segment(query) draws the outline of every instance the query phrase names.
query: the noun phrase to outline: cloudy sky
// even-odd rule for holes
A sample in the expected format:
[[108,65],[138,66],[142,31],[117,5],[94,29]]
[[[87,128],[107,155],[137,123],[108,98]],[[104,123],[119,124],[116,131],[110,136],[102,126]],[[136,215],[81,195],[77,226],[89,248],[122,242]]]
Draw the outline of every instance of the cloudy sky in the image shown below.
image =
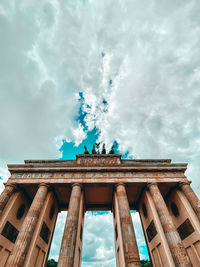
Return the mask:
[[[72,158],[83,146],[84,142],[90,146],[97,139],[101,142],[105,142],[108,148],[116,140],[119,152],[133,158],[172,158],[174,162],[189,162],[187,174],[196,192],[200,197],[200,185],[199,181],[200,171],[200,24],[200,6],[198,0],[158,0],[70,0],[66,1],[56,0],[43,0],[39,1],[29,0],[0,0],[0,166],[1,188],[9,175],[6,167],[7,163],[21,163],[24,159],[53,158]],[[95,243],[96,263],[107,250],[106,258],[113,262],[111,241],[101,240]],[[112,221],[109,214],[94,217],[99,222],[101,216],[105,216],[105,224]],[[92,224],[91,219],[92,214],[87,214],[88,234]],[[112,266],[108,261],[107,265],[98,264],[95,266]],[[84,266],[90,266],[86,259]],[[87,258],[87,250],[83,258]]]

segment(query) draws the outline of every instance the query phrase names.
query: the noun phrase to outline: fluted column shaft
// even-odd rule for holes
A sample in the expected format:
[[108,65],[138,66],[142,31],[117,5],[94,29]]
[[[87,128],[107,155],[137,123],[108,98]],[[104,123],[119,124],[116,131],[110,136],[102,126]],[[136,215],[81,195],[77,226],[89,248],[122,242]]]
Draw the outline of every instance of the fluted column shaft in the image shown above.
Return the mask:
[[4,209],[9,200],[13,193],[16,188],[17,187],[13,184],[6,184],[3,192],[1,193],[0,198],[0,219],[1,221],[1,217]]
[[189,181],[184,182],[180,183],[180,186],[183,192],[191,205],[199,220],[200,222],[200,201],[197,196],[193,190],[190,185],[191,182]]
[[155,205],[161,224],[167,241],[173,258],[176,266],[184,267],[187,266],[187,267],[192,266],[186,253],[186,251],[183,245],[179,235],[174,225],[164,200],[156,183],[149,183],[148,186],[150,193]]
[[119,209],[119,213],[121,228],[123,244],[124,249],[125,261],[127,267],[130,267],[141,266],[138,249],[134,230],[128,201],[126,192],[125,185],[121,183],[120,183],[116,185],[116,195],[118,203]]
[[59,257],[58,263],[58,267],[73,267],[74,261],[76,242],[77,231],[78,225],[78,221],[80,205],[81,195],[81,185],[77,183],[75,183],[72,187],[72,191],[71,193],[69,205],[66,222],[62,241]]
[[44,203],[48,192],[48,187],[50,187],[46,184],[40,184],[37,192],[34,198],[30,208],[23,223],[12,252],[8,260],[8,262],[6,266],[11,267],[23,267],[24,265],[25,258],[28,251],[29,246],[40,214],[40,212]]

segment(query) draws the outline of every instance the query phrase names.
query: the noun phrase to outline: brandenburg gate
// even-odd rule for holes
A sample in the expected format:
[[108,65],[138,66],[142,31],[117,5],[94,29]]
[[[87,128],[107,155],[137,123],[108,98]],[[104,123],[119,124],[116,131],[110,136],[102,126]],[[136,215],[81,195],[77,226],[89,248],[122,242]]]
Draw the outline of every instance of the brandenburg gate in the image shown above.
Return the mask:
[[140,215],[147,246],[154,267],[191,266],[200,267],[200,201],[190,186],[189,182],[184,174],[187,168],[186,164],[174,164],[168,159],[121,159],[121,155],[117,154],[95,155],[82,154],[76,156],[76,160],[27,160],[21,165],[7,165],[11,174],[0,197],[0,267],[45,267],[47,260],[58,213],[63,210],[68,210],[57,267],[79,267],[81,263],[82,240],[84,225],[84,215],[86,210],[111,210],[113,215],[115,238],[116,259],[118,267],[128,267],[141,266],[135,234],[130,212],[130,209],[137,210]]

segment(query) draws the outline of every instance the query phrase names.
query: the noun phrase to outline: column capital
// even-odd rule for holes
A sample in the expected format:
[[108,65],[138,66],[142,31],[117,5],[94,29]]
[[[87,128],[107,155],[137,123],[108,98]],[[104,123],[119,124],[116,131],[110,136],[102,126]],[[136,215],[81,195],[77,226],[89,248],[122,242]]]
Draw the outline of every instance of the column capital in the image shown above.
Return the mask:
[[82,184],[80,183],[75,182],[75,183],[72,184],[72,189],[74,186],[78,186],[82,188]]
[[120,183],[116,183],[115,186],[116,187],[121,185],[124,186],[126,185],[122,182],[118,182]]
[[123,190],[127,191],[126,190],[126,187],[124,183],[122,182],[118,182],[120,183],[116,183],[114,186],[114,191],[118,192],[116,191],[120,190],[120,186],[122,186]]
[[7,183],[9,182],[3,184],[5,185],[3,186],[8,187],[9,186],[14,188],[15,190],[17,187],[18,186],[14,183]]
[[179,185],[181,189],[181,190],[185,195],[191,205],[199,220],[200,222],[200,201],[198,197],[195,193],[190,185],[191,181],[190,181],[186,179],[185,181],[179,183]]
[[43,182],[39,184],[38,183],[38,188],[42,186],[46,186],[48,189],[50,186],[51,185],[47,183],[43,183]]
[[187,180],[185,181],[179,182],[179,186],[181,187],[185,185],[189,185],[193,182],[191,181]]
[[5,185],[5,187],[3,191],[0,195],[0,220],[3,212],[3,211],[7,204],[9,200],[12,195],[16,190],[17,187],[16,184],[7,182],[8,183],[3,184]]
[[147,182],[146,186],[148,187],[146,188],[149,188],[154,185],[158,186],[158,183],[156,182]]

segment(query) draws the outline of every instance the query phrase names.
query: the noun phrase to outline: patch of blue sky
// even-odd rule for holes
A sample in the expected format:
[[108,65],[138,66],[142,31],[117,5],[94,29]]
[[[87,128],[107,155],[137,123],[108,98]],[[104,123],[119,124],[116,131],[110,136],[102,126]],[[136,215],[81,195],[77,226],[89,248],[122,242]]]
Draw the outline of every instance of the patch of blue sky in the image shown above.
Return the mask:
[[136,213],[138,211],[134,210],[130,210],[130,213]]
[[76,154],[83,154],[84,152],[84,147],[85,145],[90,153],[91,153],[93,144],[96,143],[96,142],[98,138],[98,132],[96,128],[92,130],[87,132],[87,137],[79,146],[75,146],[75,143],[73,142],[68,142],[65,140],[63,140],[63,143],[59,150],[62,154],[61,160],[62,159],[74,159],[76,158]]
[[144,256],[140,258],[148,259],[149,260],[150,259],[149,256],[148,250],[146,245],[140,245],[139,247],[139,251],[140,255],[142,255]]
[[75,146],[75,143],[73,142],[68,142],[65,140],[64,139],[62,145],[59,150],[62,154],[61,160],[62,159],[74,159],[76,158],[76,154],[83,154],[84,152],[84,147],[85,145],[90,153],[91,153],[93,144],[95,144],[98,138],[99,134],[98,130],[95,127],[92,131],[88,131],[88,127],[87,127],[84,119],[87,114],[83,109],[84,99],[83,93],[81,92],[79,92],[79,98],[80,106],[78,114],[76,118],[76,122],[77,121],[82,125],[84,130],[87,134],[87,138],[84,140],[82,142],[79,146]]
[[[83,110],[84,100],[84,96],[82,92],[79,92],[79,98],[80,106],[78,114],[77,118],[76,116],[76,121],[78,121],[83,127],[85,132],[86,131],[89,129],[87,127],[84,118],[85,120],[85,116],[88,114]],[[89,109],[89,106],[88,107]]]
[[[89,131],[87,126],[85,122],[85,117],[87,114],[83,109],[84,100],[84,96],[82,92],[79,92],[79,98],[80,106],[78,114],[76,118],[76,122],[77,120],[83,127],[83,128],[87,135],[86,139],[82,141],[82,142],[79,146],[75,146],[75,142],[68,142],[64,139],[62,145],[59,150],[62,154],[62,157],[59,159],[74,159],[76,158],[76,154],[83,154],[84,152],[84,147],[85,145],[90,153],[91,153],[93,145],[97,142],[99,136],[99,132],[97,128],[92,129],[94,130]],[[118,144],[115,140],[114,145],[115,154],[116,153],[120,153]],[[106,112],[108,104],[108,103],[104,98],[103,100],[104,108],[104,112]],[[122,158],[127,158],[128,152],[124,153],[126,154],[122,154]],[[107,153],[109,152],[110,148],[105,148],[107,149]]]
[[91,214],[95,216],[100,215],[108,214],[111,212],[109,211],[87,211],[89,215],[90,214]]
[[[59,159],[74,159],[76,158],[76,154],[83,154],[84,152],[84,146],[86,146],[89,152],[90,153],[91,153],[93,145],[94,144],[96,143],[98,138],[99,134],[98,130],[95,127],[92,131],[88,131],[87,133],[87,137],[79,146],[75,146],[75,143],[73,142],[68,142],[65,140],[64,139],[62,145],[59,150],[62,154],[62,157]],[[116,154],[118,154],[120,153],[118,144],[115,140],[114,143],[114,150]],[[128,152],[122,154],[122,158],[127,158],[128,154]],[[110,148],[105,148],[107,149],[107,153],[109,152]]]
[[103,111],[103,112],[107,112],[108,110],[108,103],[104,98],[102,102],[103,104],[103,108],[104,106]]

